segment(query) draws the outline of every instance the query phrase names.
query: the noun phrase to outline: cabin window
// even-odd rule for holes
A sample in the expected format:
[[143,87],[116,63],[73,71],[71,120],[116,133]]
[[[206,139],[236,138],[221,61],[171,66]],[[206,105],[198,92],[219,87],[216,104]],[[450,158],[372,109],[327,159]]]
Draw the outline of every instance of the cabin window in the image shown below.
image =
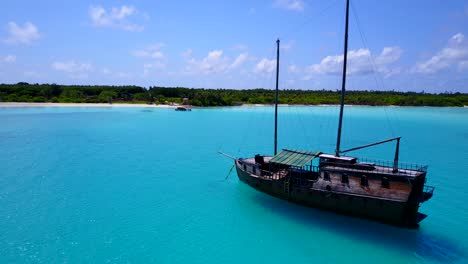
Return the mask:
[[248,170],[247,169],[246,165],[244,163],[243,166],[244,171]]
[[324,172],[324,180],[329,181],[330,181],[330,176],[329,172]]
[[382,187],[385,188],[390,188],[389,183],[389,179],[386,177],[382,177]]
[[347,174],[343,174],[341,178],[341,182],[344,184],[349,184],[349,178]]
[[365,187],[369,186],[368,183],[368,179],[366,175],[362,175],[361,178],[361,186],[365,186]]

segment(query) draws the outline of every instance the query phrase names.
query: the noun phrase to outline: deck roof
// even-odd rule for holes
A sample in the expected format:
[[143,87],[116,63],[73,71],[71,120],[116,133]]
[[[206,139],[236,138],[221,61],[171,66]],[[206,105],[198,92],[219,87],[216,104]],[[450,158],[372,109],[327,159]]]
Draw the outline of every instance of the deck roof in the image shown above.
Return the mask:
[[285,149],[283,149],[280,153],[276,154],[270,161],[270,163],[276,163],[278,164],[291,166],[298,167],[302,167],[310,162],[316,157],[322,153],[318,151],[291,150]]

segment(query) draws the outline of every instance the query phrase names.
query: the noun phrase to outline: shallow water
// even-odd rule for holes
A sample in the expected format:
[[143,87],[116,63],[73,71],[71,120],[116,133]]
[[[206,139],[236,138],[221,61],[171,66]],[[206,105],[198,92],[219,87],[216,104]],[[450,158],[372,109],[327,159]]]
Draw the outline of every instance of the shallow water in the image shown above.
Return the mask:
[[[430,215],[422,222],[419,230],[409,230],[294,205],[258,192],[240,182],[234,172],[225,180],[232,164],[230,160],[217,154],[218,150],[240,157],[272,153],[273,138],[273,107],[235,107],[227,108],[196,109],[191,112],[176,112],[171,109],[119,108],[0,108],[0,263],[128,263],[252,263],[341,263],[345,262],[368,263],[468,263],[468,210],[467,202],[468,140],[468,108],[346,107],[343,134],[343,149],[395,136],[402,136],[400,159],[404,161],[429,164],[428,184],[436,186],[434,198],[422,205],[420,212]],[[279,147],[318,150],[332,153],[335,143],[338,107],[280,107],[279,124]],[[361,156],[392,160],[394,144],[354,153]]]

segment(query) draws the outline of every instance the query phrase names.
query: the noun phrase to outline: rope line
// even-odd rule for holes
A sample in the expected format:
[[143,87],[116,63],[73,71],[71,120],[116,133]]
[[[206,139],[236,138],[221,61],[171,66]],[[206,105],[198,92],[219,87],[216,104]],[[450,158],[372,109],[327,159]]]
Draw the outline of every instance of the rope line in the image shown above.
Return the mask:
[[[377,67],[373,55],[370,51],[370,55],[369,59],[371,63],[373,76],[375,80],[377,88],[382,88],[381,89],[381,91],[384,91],[385,89],[384,81],[382,75],[377,71]],[[359,16],[356,10],[355,6],[352,1],[351,3],[351,7],[357,26],[359,32],[361,37],[361,39],[365,47],[369,50],[370,50],[367,40],[362,30],[361,29],[361,24],[359,18]],[[395,132],[391,122],[390,121],[389,113],[387,111],[387,107],[385,106],[383,107],[388,127],[390,128],[390,131],[393,137],[395,137]],[[380,83],[380,87],[379,86]]]

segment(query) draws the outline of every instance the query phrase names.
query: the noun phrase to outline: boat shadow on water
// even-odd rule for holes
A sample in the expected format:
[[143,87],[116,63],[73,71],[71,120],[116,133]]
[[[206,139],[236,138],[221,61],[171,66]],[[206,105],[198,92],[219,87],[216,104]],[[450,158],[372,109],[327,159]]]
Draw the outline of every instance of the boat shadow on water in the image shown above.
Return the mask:
[[325,228],[340,235],[347,236],[352,239],[359,240],[363,240],[379,244],[390,249],[413,254],[418,258],[446,263],[451,263],[459,260],[465,258],[463,251],[454,241],[428,233],[422,225],[419,229],[409,229],[401,228],[372,221],[334,213],[318,209],[305,207],[267,196],[261,193],[257,193],[250,199],[257,203],[264,208],[280,216],[293,221],[306,227]]

